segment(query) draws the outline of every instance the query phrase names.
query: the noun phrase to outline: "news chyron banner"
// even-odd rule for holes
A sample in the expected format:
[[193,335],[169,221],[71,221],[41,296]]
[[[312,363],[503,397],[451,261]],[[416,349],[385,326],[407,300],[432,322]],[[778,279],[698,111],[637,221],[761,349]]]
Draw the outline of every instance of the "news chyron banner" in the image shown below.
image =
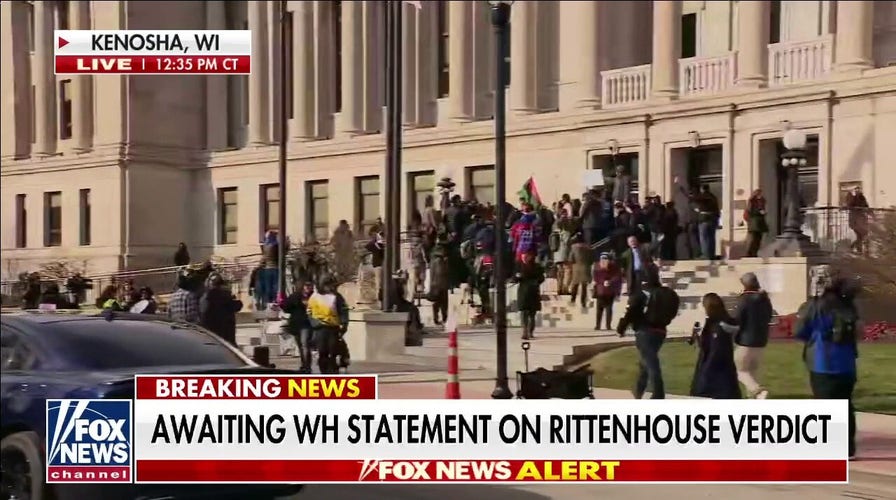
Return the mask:
[[48,403],[48,482],[227,483],[842,483],[848,482],[847,402],[839,400],[727,400],[723,402],[699,399],[643,400],[378,400],[376,376],[248,376],[154,375],[136,377],[135,400],[84,400]]
[[54,32],[55,42],[55,73],[59,75],[68,74],[138,74],[149,75],[186,74],[207,75],[211,74],[242,75],[249,74],[251,70],[251,30],[201,31],[182,31],[168,30],[146,31],[118,30],[58,30]]

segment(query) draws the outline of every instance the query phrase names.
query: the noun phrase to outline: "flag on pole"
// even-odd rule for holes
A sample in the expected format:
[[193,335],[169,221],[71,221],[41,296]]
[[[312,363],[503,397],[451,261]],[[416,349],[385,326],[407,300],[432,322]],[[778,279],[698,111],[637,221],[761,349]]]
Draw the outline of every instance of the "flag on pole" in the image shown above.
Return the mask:
[[422,5],[420,0],[404,0],[404,3],[409,4],[417,9],[421,9]]
[[534,177],[530,177],[523,185],[521,190],[518,193],[520,201],[530,204],[534,208],[538,208],[542,206],[542,201],[535,182]]

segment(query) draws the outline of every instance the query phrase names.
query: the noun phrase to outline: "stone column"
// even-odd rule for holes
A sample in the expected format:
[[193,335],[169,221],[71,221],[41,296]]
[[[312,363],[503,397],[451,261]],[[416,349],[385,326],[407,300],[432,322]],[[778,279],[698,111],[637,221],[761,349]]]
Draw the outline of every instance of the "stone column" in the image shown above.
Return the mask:
[[35,88],[35,153],[42,155],[52,155],[56,153],[57,149],[58,128],[57,123],[57,106],[56,77],[54,73],[54,33],[54,15],[55,3],[42,1],[33,3],[34,13],[34,30],[35,44],[33,73]]
[[28,14],[27,5],[21,2],[1,2],[0,7],[2,14],[1,26],[8,27],[0,32],[2,36],[0,59],[6,62],[0,77],[2,81],[2,95],[10,105],[3,123],[2,146],[2,157],[25,158],[31,153],[32,143],[32,128],[33,112],[31,106],[31,56],[28,44],[28,35],[30,19]]
[[678,62],[681,51],[681,39],[680,34],[682,11],[681,0],[664,0],[653,2],[653,38],[652,77],[653,97],[661,99],[671,99],[677,97],[679,91],[678,86]]
[[383,108],[385,104],[385,18],[384,3],[375,1],[363,1],[363,37],[362,41],[363,51],[363,62],[361,71],[363,87],[363,133],[375,133],[384,129],[384,119]]
[[586,107],[594,107],[600,103],[600,46],[599,19],[601,8],[601,2],[593,1],[565,1],[559,2],[560,20],[560,30],[559,37],[560,45],[559,56],[560,74],[559,94],[561,110],[568,110],[579,106]]
[[770,24],[770,2],[766,0],[739,2],[737,11],[738,21],[737,60],[737,76],[736,85],[744,87],[758,87],[763,86],[767,83],[768,67],[768,47]]
[[315,61],[314,13],[315,7],[313,2],[290,2],[294,9],[292,13],[292,87],[293,124],[291,128],[293,137],[300,138],[312,138],[317,136],[315,128],[315,75],[319,68]]
[[252,55],[253,68],[249,77],[249,143],[255,145],[270,144],[271,140],[270,132],[271,128],[269,98],[270,68],[269,62],[267,12],[267,3],[259,1],[247,2],[248,16],[248,24],[251,31]]
[[[78,75],[73,78],[73,100],[72,105],[73,119],[74,145],[77,150],[86,151],[90,150],[93,145],[94,119],[93,90],[93,75]],[[90,1],[70,1],[71,24],[75,29],[84,30],[91,30],[90,9]]]
[[357,0],[341,1],[341,101],[340,122],[338,126],[340,131],[354,133],[363,130],[364,104],[363,66],[364,62],[364,43],[363,2]]
[[473,0],[472,13],[472,32],[467,35],[472,39],[472,57],[468,71],[465,77],[473,79],[473,98],[471,111],[473,119],[490,119],[494,114],[494,95],[496,74],[494,57],[495,53],[494,46],[495,40],[494,29],[491,24],[491,6],[486,2]]
[[402,75],[403,83],[403,121],[407,126],[425,126],[434,125],[438,87],[438,47],[439,41],[437,10],[434,6],[418,9],[411,5],[405,3],[403,17],[403,33],[402,37],[403,49]]
[[447,4],[449,22],[449,106],[451,117],[458,120],[470,120],[472,116],[473,94],[474,90],[473,83],[473,19],[474,3],[467,1],[454,1]]
[[280,6],[279,1],[261,2],[267,4],[265,12],[267,23],[267,33],[268,75],[268,113],[270,125],[271,143],[279,143],[281,135],[281,110],[283,105],[280,87],[282,71],[281,64],[281,35]]
[[538,91],[536,78],[538,62],[536,56],[538,35],[536,31],[538,27],[537,2],[528,1],[516,3],[511,12],[511,41],[510,58],[511,62],[510,100],[511,109],[519,113],[533,113],[538,111],[537,100]]
[[873,68],[873,54],[872,50],[873,32],[873,20],[874,2],[866,0],[862,1],[837,1],[836,43],[836,68],[840,71],[851,71]]
[[334,130],[334,115],[337,111],[336,107],[337,97],[341,89],[336,87],[336,70],[339,63],[336,59],[336,43],[338,34],[334,31],[335,21],[335,2],[321,1],[314,1],[314,28],[315,38],[314,61],[316,69],[314,76],[315,114],[315,132],[318,137],[332,137]]

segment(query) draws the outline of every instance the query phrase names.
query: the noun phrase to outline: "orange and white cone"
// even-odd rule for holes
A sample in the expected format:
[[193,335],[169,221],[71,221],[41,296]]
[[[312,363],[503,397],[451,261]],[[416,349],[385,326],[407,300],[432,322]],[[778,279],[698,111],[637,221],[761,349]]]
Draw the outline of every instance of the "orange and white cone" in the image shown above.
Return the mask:
[[445,399],[461,399],[460,392],[459,379],[457,331],[456,322],[449,320],[446,326],[451,325],[448,331],[449,335],[448,352],[448,371],[447,378]]

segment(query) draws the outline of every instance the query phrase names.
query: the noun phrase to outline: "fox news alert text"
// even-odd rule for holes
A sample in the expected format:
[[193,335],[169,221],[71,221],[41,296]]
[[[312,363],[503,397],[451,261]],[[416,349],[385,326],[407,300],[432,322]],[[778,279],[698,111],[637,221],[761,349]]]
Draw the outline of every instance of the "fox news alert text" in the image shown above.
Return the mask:
[[399,483],[454,482],[592,482],[717,483],[736,482],[841,483],[847,481],[847,401],[834,400],[735,400],[721,405],[711,400],[548,400],[493,401],[489,400],[377,400],[375,376],[235,376],[183,376],[137,376],[134,409],[134,480],[139,483],[339,483],[376,482]]
[[217,74],[236,75],[249,74],[251,70],[251,32],[247,30],[204,31],[181,31],[169,30],[147,31],[113,30],[58,30],[54,32],[55,42],[55,74],[140,74],[151,75],[174,74]]

